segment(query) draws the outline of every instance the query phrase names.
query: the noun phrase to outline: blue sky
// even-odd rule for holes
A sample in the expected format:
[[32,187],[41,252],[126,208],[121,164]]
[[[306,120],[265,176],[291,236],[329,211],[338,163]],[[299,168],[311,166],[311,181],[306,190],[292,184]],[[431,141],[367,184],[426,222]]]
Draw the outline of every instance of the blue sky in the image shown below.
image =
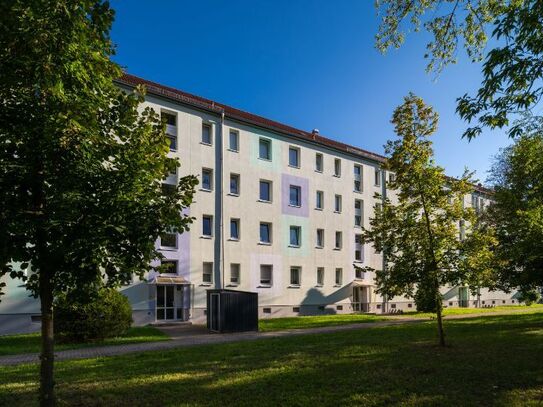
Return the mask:
[[487,132],[471,143],[460,137],[467,125],[455,115],[455,99],[467,92],[474,92],[480,82],[480,66],[464,59],[446,69],[437,79],[425,73],[426,62],[423,57],[427,38],[423,33],[409,36],[403,48],[382,55],[374,47],[374,38],[379,21],[371,0],[302,0],[176,1],[112,0],[117,15],[111,35],[118,49],[115,60],[131,73],[202,96],[306,130],[318,128],[321,134],[381,154],[386,140],[395,137],[390,121],[393,110],[410,90],[422,97],[440,113],[440,127],[433,139],[437,162],[452,176],[460,176],[466,166],[484,182],[493,155],[510,142],[503,131]]

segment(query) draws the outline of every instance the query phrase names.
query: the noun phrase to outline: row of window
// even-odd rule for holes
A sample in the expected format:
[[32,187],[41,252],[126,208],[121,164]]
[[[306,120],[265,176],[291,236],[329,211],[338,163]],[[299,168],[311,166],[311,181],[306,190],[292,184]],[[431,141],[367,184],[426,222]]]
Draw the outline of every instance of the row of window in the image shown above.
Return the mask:
[[[264,264],[260,266],[259,283],[261,287],[269,287],[273,286],[273,265],[268,264]],[[290,266],[289,287],[300,287],[302,284],[302,267],[298,266]],[[202,283],[206,285],[213,284],[213,262],[204,262],[202,266]],[[230,277],[229,281],[230,285],[239,285],[241,282],[241,265],[238,263],[230,263]],[[325,285],[325,267],[317,267],[315,279],[316,286],[321,287]],[[161,262],[168,272],[176,274],[177,268],[177,261],[169,260]],[[340,287],[343,283],[343,268],[335,268],[334,284]]]
[[[259,229],[259,244],[266,245],[271,245],[273,237],[272,228],[273,224],[268,222],[260,222]],[[297,248],[302,246],[302,227],[294,225],[289,227],[289,246]],[[160,238],[160,247],[168,249],[173,249],[177,248],[177,233],[163,233]],[[204,215],[202,219],[202,237],[207,238],[211,238],[213,234],[213,217],[210,215]],[[240,241],[240,219],[231,218],[230,223],[230,240]],[[362,261],[363,242],[361,234],[355,234],[355,261]],[[315,238],[315,247],[321,249],[325,247],[325,230],[321,228],[317,228]],[[343,248],[343,231],[335,231],[334,240],[334,250],[340,250]]]
[[[272,161],[272,144],[271,139],[263,138],[259,138],[259,158],[265,160]],[[295,168],[301,168],[301,151],[299,147],[289,146],[289,166]],[[354,168],[354,190],[358,192],[362,192],[363,166],[355,163]],[[201,143],[208,145],[212,145],[212,129],[211,125],[203,122],[202,127]],[[230,129],[229,136],[229,143],[228,150],[239,152],[239,132]],[[322,173],[324,168],[324,155],[317,152],[315,156],[315,171]],[[335,157],[334,162],[334,176],[341,177],[342,173],[342,166],[341,159]],[[163,111],[162,116],[167,125],[176,126],[176,117]],[[170,139],[170,150],[177,150],[177,142],[175,134],[169,134],[167,129],[167,135]],[[374,182],[375,186],[381,186],[381,170],[377,168],[374,171]],[[391,173],[390,178],[394,178]]]

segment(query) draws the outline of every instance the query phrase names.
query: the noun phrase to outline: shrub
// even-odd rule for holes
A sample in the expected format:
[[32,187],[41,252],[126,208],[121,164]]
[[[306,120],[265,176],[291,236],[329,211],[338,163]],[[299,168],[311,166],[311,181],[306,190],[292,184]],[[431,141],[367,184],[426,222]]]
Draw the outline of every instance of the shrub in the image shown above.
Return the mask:
[[132,321],[132,312],[130,304],[126,297],[114,289],[102,289],[91,299],[86,302],[69,295],[60,296],[55,303],[54,316],[54,328],[58,339],[62,342],[75,342],[80,343],[90,341],[100,341],[106,338],[120,336],[128,330]]
[[521,291],[520,294],[519,298],[520,302],[524,302],[526,306],[530,306],[534,303],[540,302],[539,301],[541,297],[540,293],[535,290],[528,290],[526,291]]

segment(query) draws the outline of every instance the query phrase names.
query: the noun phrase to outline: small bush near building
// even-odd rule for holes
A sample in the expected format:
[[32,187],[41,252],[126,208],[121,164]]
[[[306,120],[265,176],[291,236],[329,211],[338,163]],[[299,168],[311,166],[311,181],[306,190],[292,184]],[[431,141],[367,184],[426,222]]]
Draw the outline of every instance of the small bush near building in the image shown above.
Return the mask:
[[436,313],[437,309],[434,291],[430,289],[425,287],[424,285],[420,285],[417,289],[414,298],[416,306],[417,311],[420,312]]
[[541,297],[540,293],[534,290],[530,290],[528,291],[520,292],[520,294],[519,298],[520,302],[524,302],[527,306],[529,306],[540,301]]
[[132,322],[132,312],[130,304],[126,297],[114,289],[104,289],[88,302],[83,302],[68,295],[58,298],[55,304],[54,317],[54,328],[59,342],[66,342],[77,343],[93,341],[100,341],[105,339],[122,335],[129,329]]

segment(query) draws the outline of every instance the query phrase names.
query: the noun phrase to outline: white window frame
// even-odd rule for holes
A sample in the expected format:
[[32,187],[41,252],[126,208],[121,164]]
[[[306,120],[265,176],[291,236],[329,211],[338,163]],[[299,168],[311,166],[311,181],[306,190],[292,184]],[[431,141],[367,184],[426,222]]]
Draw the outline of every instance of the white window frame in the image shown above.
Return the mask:
[[[335,234],[334,249],[337,250],[341,250],[343,246],[343,236],[342,231],[336,231]],[[338,239],[339,236],[339,240]],[[338,244],[339,241],[339,245]]]
[[[201,134],[201,144],[209,146],[212,146],[213,144],[213,126],[211,123],[203,122],[202,121]],[[208,128],[209,130],[209,142],[205,141],[204,140],[204,128]]]
[[[288,149],[288,166],[292,168],[297,168],[298,170],[301,166],[301,151],[299,147],[294,146],[290,145]],[[291,163],[291,151],[294,151],[296,154],[296,164]]]
[[[272,287],[273,285],[273,265],[269,264],[261,264],[260,267],[260,274],[259,279],[260,283],[260,287]],[[269,279],[262,279],[263,275],[262,274],[264,270],[269,270],[270,276],[269,274]],[[263,282],[263,280],[269,280],[269,282]]]
[[[273,227],[271,222],[260,222],[259,225],[259,244],[264,245],[271,245],[273,241],[273,231],[272,233]],[[261,238],[262,238],[261,231],[261,226],[263,225],[267,225],[268,227],[268,233],[269,241],[262,241]]]
[[[234,196],[240,196],[240,175],[235,173],[230,173],[230,174],[229,195]],[[237,187],[237,192],[232,192],[232,179],[234,178],[236,179]]]
[[[298,266],[291,266],[290,269],[290,273],[289,277],[290,285],[288,286],[297,288],[301,287],[302,283],[302,267]],[[297,278],[298,282],[293,282],[293,272],[297,272]]]
[[[230,221],[230,236],[229,240],[235,241],[239,241],[241,237],[240,224],[240,219],[238,218],[231,218]],[[232,234],[232,223],[236,223],[238,237],[233,237]]]
[[339,194],[335,194],[334,201],[334,212],[337,213],[341,213],[342,211],[342,195]]
[[[202,285],[211,286],[213,283],[213,262],[203,262],[202,265]],[[211,281],[205,281],[205,276],[209,274],[209,280]],[[209,273],[206,272],[206,267],[209,265],[210,269]]]
[[341,175],[342,170],[341,168],[342,166],[341,159],[337,158],[335,158],[334,161],[334,176],[339,178]]
[[[231,263],[230,266],[230,285],[235,286],[236,286],[240,285],[241,281],[241,267],[240,263]],[[233,281],[233,271],[236,267],[237,269],[237,281]]]
[[[301,241],[302,237],[301,235],[302,233],[301,226],[295,225],[291,225],[289,228],[289,247],[293,247],[297,248],[301,247],[302,243]],[[297,238],[298,242],[296,243],[292,243],[291,238],[291,234],[293,230],[295,230],[297,234]]]
[[[316,248],[322,249],[323,247],[324,249],[325,241],[325,229],[321,228],[317,228],[316,231]],[[319,242],[319,232],[321,232],[322,236],[321,242]]]
[[[239,132],[238,130],[230,129],[229,132],[229,145],[228,150],[234,152],[238,153],[240,148],[240,141]],[[235,135],[236,144],[236,148],[233,148],[232,143],[232,135]]]
[[[259,181],[259,199],[257,199],[261,202],[269,203],[273,202],[273,182],[269,180],[261,179]],[[261,197],[261,184],[264,183],[268,184],[269,188],[269,200],[266,200]]]
[[[202,238],[212,238],[213,236],[213,217],[214,216],[205,214],[203,215],[202,216]],[[210,219],[210,234],[205,234],[204,229],[204,219],[205,219],[208,218]]]
[[[319,173],[323,173],[324,165],[324,156],[322,153],[318,153],[318,151],[315,156],[315,171]],[[320,169],[319,166],[319,158],[320,160]]]
[[[319,210],[323,210],[324,208],[324,191],[319,191],[316,191],[316,197],[315,195],[316,200],[315,205],[315,209]],[[320,201],[320,207],[319,204],[319,194],[321,198]]]
[[[209,192],[213,191],[214,183],[214,178],[213,169],[204,167],[203,169],[202,167],[202,181],[200,189],[203,191]],[[210,181],[210,188],[204,187],[203,179],[204,181],[204,173],[209,173]]]
[[[259,139],[258,158],[262,160],[268,161],[272,161],[273,156],[272,147],[272,140],[268,138],[260,137]],[[261,148],[260,150],[261,143],[266,143],[268,146],[268,157],[262,157],[261,154]]]
[[[320,287],[324,286],[325,276],[325,267],[317,267],[317,275],[316,286]],[[322,275],[321,276],[318,274],[322,273]]]

